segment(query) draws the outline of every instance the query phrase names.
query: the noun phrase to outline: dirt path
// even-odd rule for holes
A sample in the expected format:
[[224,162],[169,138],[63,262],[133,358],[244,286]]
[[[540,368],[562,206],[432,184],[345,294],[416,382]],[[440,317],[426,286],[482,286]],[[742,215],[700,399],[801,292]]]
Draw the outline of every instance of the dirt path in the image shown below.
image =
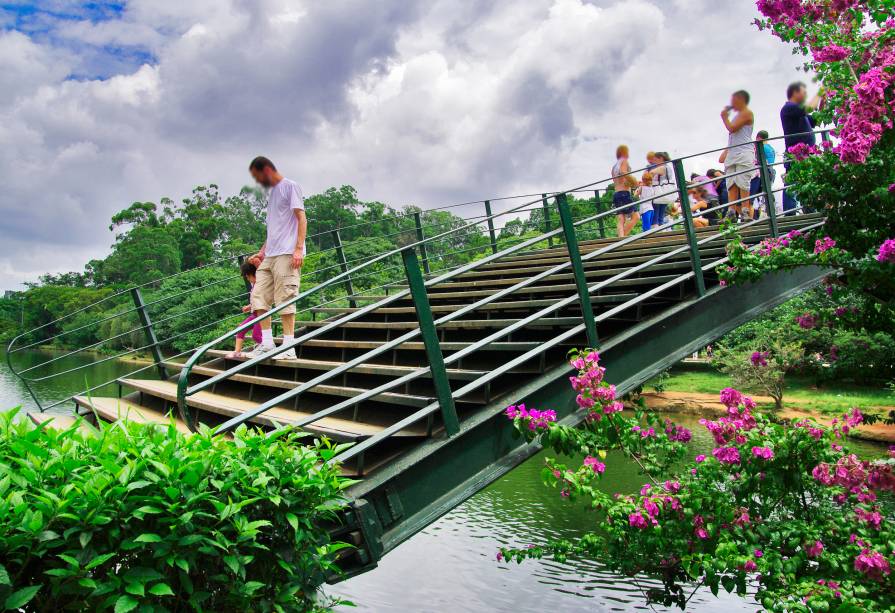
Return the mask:
[[[690,392],[644,392],[642,396],[648,408],[657,411],[666,411],[708,416],[724,414],[726,409],[720,402],[717,394],[709,394]],[[895,425],[878,424],[865,425],[853,430],[851,434],[856,438],[887,443],[895,443]],[[780,415],[786,418],[797,418],[812,417],[821,423],[829,423],[829,416],[791,406],[785,406]],[[774,399],[764,396],[751,396],[755,401],[761,404],[772,404]]]

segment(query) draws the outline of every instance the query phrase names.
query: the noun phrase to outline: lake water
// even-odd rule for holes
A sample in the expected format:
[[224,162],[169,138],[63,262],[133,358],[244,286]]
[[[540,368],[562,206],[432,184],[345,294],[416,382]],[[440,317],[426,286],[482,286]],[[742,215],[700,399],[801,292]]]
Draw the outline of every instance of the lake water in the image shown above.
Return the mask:
[[[374,570],[326,589],[328,593],[354,602],[358,608],[344,608],[350,611],[448,612],[482,611],[499,612],[544,611],[559,613],[578,611],[625,611],[650,610],[640,590],[651,584],[641,579],[639,588],[630,578],[614,575],[598,564],[576,560],[563,564],[546,561],[529,561],[522,564],[499,564],[494,556],[501,545],[523,546],[530,543],[542,544],[553,538],[570,538],[595,528],[593,514],[585,510],[582,503],[570,503],[560,498],[557,491],[541,484],[540,474],[546,454],[539,454],[484,489],[387,555]],[[90,369],[64,375],[56,380],[31,385],[42,403],[49,402],[127,373],[143,366],[132,362],[110,361]],[[717,599],[706,589],[696,593],[687,610],[730,613],[756,611],[756,604],[721,592]],[[644,479],[617,455],[609,455],[603,486],[609,491],[632,492],[638,490]],[[37,410],[23,384],[7,369],[4,355],[0,355],[0,407],[9,408],[21,404],[29,410]],[[694,416],[676,416],[676,420],[693,430],[693,454],[712,448],[711,438]],[[80,355],[66,358],[52,365],[52,372],[60,372],[94,361],[97,357]],[[16,355],[17,368],[46,359],[47,353],[25,352]],[[852,443],[858,453],[879,453],[881,448],[869,444]],[[58,407],[57,412],[70,411],[71,404]],[[152,377],[152,369],[137,376]],[[104,393],[114,393],[114,386]]]

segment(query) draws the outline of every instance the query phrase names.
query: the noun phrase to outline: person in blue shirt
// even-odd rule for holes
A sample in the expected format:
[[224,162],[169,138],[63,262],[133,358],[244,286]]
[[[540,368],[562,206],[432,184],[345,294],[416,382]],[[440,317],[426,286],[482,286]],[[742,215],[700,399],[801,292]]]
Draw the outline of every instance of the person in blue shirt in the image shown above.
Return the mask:
[[[750,183],[750,196],[754,197],[762,193],[760,172],[756,172]],[[764,152],[768,165],[774,165],[776,158],[776,151],[769,143],[763,142],[763,146]],[[756,141],[766,141],[769,137],[767,130],[761,130],[756,135]],[[772,166],[769,170],[769,178],[772,186],[776,176],[776,169]],[[760,214],[757,206],[753,206],[753,215],[756,220]],[[767,203],[767,197],[763,200]],[[754,163],[758,164],[757,158]]]
[[[806,104],[807,96],[807,86],[802,82],[794,82],[787,87],[787,101],[781,109],[780,114],[786,150],[796,144],[801,143],[811,146],[816,145],[816,136],[813,131],[816,125],[815,119],[811,116],[810,112],[816,109],[821,104],[823,97],[819,94]],[[788,190],[784,190],[783,199],[783,209],[787,215],[792,215],[798,204],[796,198],[790,194]],[[789,170],[791,164],[788,160],[784,165],[785,171]]]

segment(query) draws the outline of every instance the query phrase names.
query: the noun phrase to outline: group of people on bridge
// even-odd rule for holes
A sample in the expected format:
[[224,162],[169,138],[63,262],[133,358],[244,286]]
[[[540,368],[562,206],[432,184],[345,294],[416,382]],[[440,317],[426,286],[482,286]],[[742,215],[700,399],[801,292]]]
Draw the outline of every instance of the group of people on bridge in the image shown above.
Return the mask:
[[[297,183],[283,176],[269,158],[258,156],[250,162],[249,170],[254,180],[268,192],[266,241],[259,251],[242,264],[241,273],[251,288],[249,304],[242,307],[247,316],[241,325],[256,322],[251,328],[256,347],[244,357],[258,357],[275,350],[270,317],[264,317],[274,304],[283,305],[298,295],[307,233],[303,194]],[[702,175],[693,172],[687,185],[694,226],[701,227],[717,224],[724,217],[740,222],[759,218],[762,204],[767,203],[756,167],[758,163],[752,137],[755,118],[749,107],[750,95],[744,89],[733,93],[729,104],[721,111],[721,121],[728,134],[727,145],[719,159],[725,170],[710,168]],[[644,232],[667,223],[682,215],[680,194],[668,152],[651,151],[646,154],[647,167],[639,179],[632,172],[627,145],[620,145],[616,151],[616,161],[611,170],[614,189],[613,208],[617,209],[618,237],[628,236],[639,222]],[[796,82],[787,88],[787,100],[780,113],[786,149],[798,143],[815,145],[814,120],[808,112],[820,106],[822,95],[806,104],[807,90],[804,83]],[[283,343],[290,346],[294,339],[296,304],[290,303],[279,311],[283,330]],[[795,198],[784,190],[782,212],[792,215],[797,207]],[[249,326],[237,335],[236,348],[228,357],[242,357],[243,342]],[[764,155],[770,166],[776,161],[775,149],[764,142]],[[279,354],[279,359],[295,359],[295,350],[289,349]],[[768,139],[767,131],[759,131],[754,138],[760,142]],[[774,181],[774,167],[769,166],[770,182]],[[783,165],[788,172],[790,161]]]
[[[758,131],[753,142],[754,114],[749,107],[750,95],[744,89],[731,94],[730,103],[722,109],[720,117],[728,136],[727,145],[718,160],[725,170],[710,168],[704,174],[692,173],[687,184],[689,207],[694,215],[693,222],[696,227],[715,225],[725,218],[738,222],[759,219],[769,200],[765,197],[754,142],[768,141],[769,136],[766,130]],[[633,174],[628,146],[621,145],[616,148],[616,161],[611,170],[614,190],[613,207],[616,211],[618,237],[628,236],[639,223],[644,231],[678,220],[682,214],[680,194],[669,153],[649,151],[646,155],[647,167],[639,179]],[[819,107],[823,100],[822,93],[807,103],[807,86],[801,82],[794,82],[787,89],[787,100],[779,112],[786,150],[799,143],[815,145],[815,121],[809,112]],[[776,150],[767,142],[762,142],[763,151],[768,167],[769,186],[775,179]],[[784,190],[780,212],[787,215],[796,213],[799,204],[789,190]],[[788,172],[791,160],[784,161],[784,169]]]

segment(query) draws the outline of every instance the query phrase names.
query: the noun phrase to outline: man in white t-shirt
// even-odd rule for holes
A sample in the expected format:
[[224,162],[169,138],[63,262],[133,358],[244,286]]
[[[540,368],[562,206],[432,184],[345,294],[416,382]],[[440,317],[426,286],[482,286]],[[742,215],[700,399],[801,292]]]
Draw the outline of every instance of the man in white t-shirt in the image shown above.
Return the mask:
[[[260,322],[262,330],[262,342],[247,357],[258,357],[275,349],[270,318],[261,319],[274,304],[283,304],[298,295],[301,269],[305,255],[305,242],[307,223],[301,189],[295,182],[282,176],[268,158],[258,156],[250,164],[249,170],[256,182],[268,191],[267,220],[267,233],[266,240],[260,251],[248,260],[257,266],[256,279],[251,298],[251,308]],[[283,327],[283,344],[288,345],[294,341],[295,307],[294,302],[279,312]],[[294,349],[278,354],[277,359],[296,359]]]

